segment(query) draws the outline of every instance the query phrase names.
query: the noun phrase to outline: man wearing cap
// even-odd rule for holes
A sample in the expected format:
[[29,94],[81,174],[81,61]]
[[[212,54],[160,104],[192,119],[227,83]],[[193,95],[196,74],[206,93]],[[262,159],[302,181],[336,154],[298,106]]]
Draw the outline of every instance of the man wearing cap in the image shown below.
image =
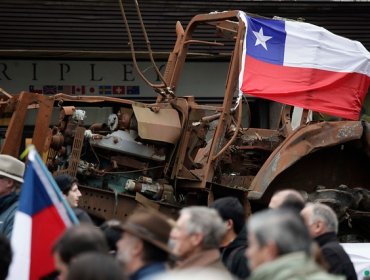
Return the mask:
[[168,259],[170,251],[167,245],[169,238],[171,227],[166,217],[161,214],[148,209],[143,208],[138,210],[129,217],[121,227],[123,231],[121,239],[117,243],[118,250],[117,255],[118,260],[123,263],[124,272],[128,275],[130,280],[135,280],[152,279],[152,277],[166,271],[166,263]]
[[16,192],[17,186],[18,188],[22,182],[23,184],[23,177],[25,168],[25,164],[19,160],[11,156],[7,155],[0,155],[0,233],[10,238],[12,233],[15,213],[17,209],[18,205],[18,195]]

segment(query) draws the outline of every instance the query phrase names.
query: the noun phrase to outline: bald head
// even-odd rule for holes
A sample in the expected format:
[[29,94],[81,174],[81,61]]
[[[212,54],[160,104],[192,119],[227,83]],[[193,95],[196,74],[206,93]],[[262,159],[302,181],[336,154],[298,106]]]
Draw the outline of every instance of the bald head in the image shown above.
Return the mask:
[[298,212],[302,210],[303,209],[305,204],[305,200],[303,196],[297,191],[292,189],[288,189],[280,191],[279,191],[274,194],[271,199],[269,204],[269,208],[275,209],[278,208],[291,208],[298,211]]

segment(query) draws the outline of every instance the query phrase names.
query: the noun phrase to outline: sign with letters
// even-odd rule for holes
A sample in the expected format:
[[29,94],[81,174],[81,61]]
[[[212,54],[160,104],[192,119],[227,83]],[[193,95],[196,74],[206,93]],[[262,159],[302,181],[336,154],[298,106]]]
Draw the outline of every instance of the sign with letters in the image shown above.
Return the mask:
[[[131,61],[99,61],[73,60],[69,61],[61,60],[0,60],[0,87],[6,91],[13,94],[25,91],[41,93],[50,95],[58,93],[63,93],[72,95],[101,96],[107,96],[128,98],[133,97],[156,97],[156,93],[144,82],[136,71]],[[197,97],[223,97],[225,86],[228,67],[228,63],[224,62],[190,62],[185,64],[184,70],[180,80],[178,89],[176,91],[177,96],[193,95]],[[146,77],[153,83],[161,83],[160,79],[149,62],[139,62],[139,67],[143,70]],[[163,73],[165,67],[165,62],[161,62],[156,64]]]

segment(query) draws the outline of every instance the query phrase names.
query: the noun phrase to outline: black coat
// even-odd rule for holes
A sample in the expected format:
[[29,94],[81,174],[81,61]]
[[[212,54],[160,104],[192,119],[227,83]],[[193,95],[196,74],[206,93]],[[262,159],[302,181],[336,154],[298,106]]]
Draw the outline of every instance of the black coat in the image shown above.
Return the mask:
[[244,279],[249,276],[250,272],[247,259],[245,256],[245,251],[247,247],[246,230],[245,225],[242,230],[238,235],[235,240],[231,242],[228,246],[221,248],[221,255],[222,261],[229,271],[240,279]]
[[94,224],[91,218],[88,214],[87,212],[80,208],[76,207],[72,208],[72,209],[74,212],[80,223],[83,223]]
[[346,276],[346,280],[357,280],[357,275],[354,268],[353,264],[348,255],[340,244],[335,233],[333,232],[329,232],[315,238],[319,245],[323,256],[329,266],[329,271],[331,274],[342,275]]

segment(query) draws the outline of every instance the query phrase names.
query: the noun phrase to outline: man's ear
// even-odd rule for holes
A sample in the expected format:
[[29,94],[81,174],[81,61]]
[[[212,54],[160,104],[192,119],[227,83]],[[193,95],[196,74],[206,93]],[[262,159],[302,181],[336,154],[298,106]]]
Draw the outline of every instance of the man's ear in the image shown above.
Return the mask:
[[227,230],[230,231],[228,230],[233,229],[234,224],[232,219],[228,219],[226,222]]
[[202,233],[195,233],[190,236],[190,241],[192,245],[196,246],[200,245],[203,241],[204,237]]
[[325,223],[322,221],[320,220],[316,222],[314,226],[314,230],[317,235],[320,235],[326,232],[327,229]]
[[141,239],[137,239],[136,241],[135,239],[132,249],[132,253],[134,256],[141,255],[144,249],[144,243]]
[[279,251],[277,246],[275,242],[271,241],[264,246],[266,251],[265,254],[266,259],[269,261],[275,260],[279,255]]

